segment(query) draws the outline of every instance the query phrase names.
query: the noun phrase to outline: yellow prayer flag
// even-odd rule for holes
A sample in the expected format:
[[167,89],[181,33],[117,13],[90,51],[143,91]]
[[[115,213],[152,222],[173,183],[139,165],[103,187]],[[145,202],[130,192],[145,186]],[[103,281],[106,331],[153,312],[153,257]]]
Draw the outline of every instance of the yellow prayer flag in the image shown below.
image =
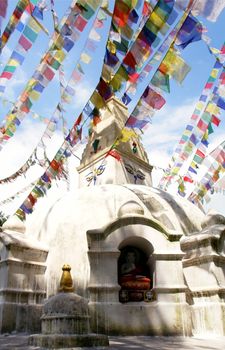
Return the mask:
[[152,23],[157,27],[160,28],[163,26],[164,22],[160,16],[159,16],[154,10],[151,14],[150,18]]
[[162,66],[162,71],[167,74],[171,75],[177,82],[182,83],[187,74],[190,70],[190,68],[186,63],[179,55],[177,51],[173,48],[170,48],[167,53],[162,62],[160,66]]
[[113,42],[109,41],[107,43],[107,47],[109,51],[113,54],[117,53],[116,52],[116,46]]
[[171,172],[172,176],[173,175],[179,174],[178,173],[180,169],[180,167],[173,167],[172,171]]
[[40,93],[34,90],[33,90],[29,92],[29,96],[32,100],[37,101],[39,99],[40,95]]
[[105,102],[101,96],[101,95],[96,91],[95,90],[90,99],[91,101],[97,109],[103,108],[105,106]]
[[28,25],[33,31],[37,33],[41,31],[42,28],[40,26],[37,22],[38,21],[36,21],[31,17],[29,21]]
[[58,62],[62,63],[62,62],[65,58],[65,54],[63,50],[60,49],[60,50],[55,51],[54,56],[54,57]]
[[127,142],[133,137],[135,137],[136,139],[137,136],[134,130],[126,128],[123,128],[121,132],[121,136],[119,138],[119,142]]
[[219,70],[217,69],[213,69],[211,73],[211,77],[216,78],[218,74]]
[[82,59],[80,60],[86,64],[89,64],[91,61],[91,57],[87,54],[83,52],[81,55],[80,59]]
[[10,122],[13,122],[11,121],[15,118],[15,114],[10,114],[8,115],[7,115],[6,119],[8,125]]
[[204,103],[200,101],[198,101],[196,105],[196,109],[200,110],[201,111],[203,109],[204,105]]
[[28,82],[26,90],[28,90],[32,88],[36,85],[37,81],[36,79],[32,78],[28,81]]
[[206,108],[206,112],[210,112],[208,113],[212,114],[216,115],[220,113],[220,108],[214,104],[210,102],[207,106]]
[[14,59],[10,59],[7,64],[8,66],[12,66],[15,67],[19,66],[19,62],[18,61]]

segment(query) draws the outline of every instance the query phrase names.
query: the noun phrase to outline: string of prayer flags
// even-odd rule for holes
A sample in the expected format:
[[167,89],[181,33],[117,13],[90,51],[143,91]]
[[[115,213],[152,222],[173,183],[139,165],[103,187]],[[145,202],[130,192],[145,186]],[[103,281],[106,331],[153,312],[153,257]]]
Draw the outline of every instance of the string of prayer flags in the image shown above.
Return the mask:
[[[38,159],[35,156],[35,154],[39,153],[38,149],[43,148],[45,153],[46,145],[46,141],[49,141],[56,129],[57,125],[59,121],[62,117],[62,113],[63,109],[59,102],[54,112],[52,117],[49,122],[38,144],[30,158],[31,158],[35,161],[36,160],[40,163]],[[67,143],[72,147],[77,143],[79,139],[80,142],[82,135],[82,127],[80,124],[83,118],[82,119],[82,113],[75,122],[73,127],[69,133],[66,138]],[[59,71],[60,79],[60,84],[61,96],[63,96],[66,90],[68,92],[71,84],[72,84],[74,78],[74,74],[76,71],[76,66],[71,76],[67,84],[65,81],[62,66]],[[44,153],[44,159],[41,164],[42,168],[47,168],[45,167],[49,165],[46,157]],[[24,168],[28,166],[29,160],[25,163]],[[18,173],[13,175],[15,177],[21,175]],[[64,122],[64,117],[63,120],[63,129],[65,127]],[[94,116],[95,123],[97,116]],[[63,133],[65,134],[65,128]],[[102,26],[101,28],[105,29]]]
[[28,191],[30,191],[35,184],[35,182],[33,182],[31,183],[20,190],[10,197],[6,198],[6,199],[1,201],[0,204],[1,208],[4,204],[5,205],[12,202],[15,198],[20,197],[18,196]]
[[[207,18],[209,21],[214,22],[216,21],[218,17],[225,7],[225,4],[223,0],[209,0],[211,1],[205,0],[198,0],[193,2],[191,10],[194,16],[201,16]],[[176,4],[183,10],[188,6],[189,0],[176,0]]]
[[125,12],[125,16],[128,20],[132,12],[135,17],[136,15],[135,8],[137,1],[132,2],[128,2],[124,0],[117,0],[115,4],[110,30],[109,41],[108,39],[107,47],[104,59],[104,64],[102,73],[102,77],[106,82],[110,81],[118,68],[117,63],[119,63],[119,59],[117,56],[116,52],[120,51],[122,57],[124,57],[128,50],[130,43],[131,38],[132,40],[133,35],[133,31],[131,27],[133,22],[132,19],[130,23],[127,19],[126,23],[123,23],[124,17],[124,13],[119,10],[125,8],[126,14]]
[[[132,46],[123,59],[123,63],[117,71],[110,83],[110,85],[113,89],[114,93],[118,91],[122,88],[124,82],[129,80],[134,81],[134,75],[136,75],[138,71],[142,69],[143,65],[151,54],[152,50],[151,46],[157,39],[157,33],[165,22],[169,16],[173,8],[173,1],[159,0],[153,11],[146,22]],[[139,76],[137,75],[135,79]]]
[[52,180],[57,178],[61,178],[65,172],[64,168],[64,164],[66,160],[71,154],[69,151],[70,147],[77,144],[81,137],[82,125],[80,128],[80,124],[82,120],[82,115],[80,115],[75,122],[73,126],[53,159],[43,174],[40,178],[36,183],[34,187],[28,196],[22,204],[15,213],[22,222],[26,218],[26,214],[32,213],[35,204],[39,198],[44,196],[49,188],[51,188]]
[[[76,93],[76,86],[78,82],[80,83],[85,74],[85,68],[82,63],[88,64],[91,62],[92,56],[95,51],[96,51],[100,44],[100,41],[94,36],[93,35],[93,30],[101,39],[101,34],[100,34],[104,29],[104,21],[99,19],[99,15],[101,10],[101,8],[97,11],[97,15],[92,28],[85,43],[84,48],[84,49],[81,54],[77,64],[67,85],[67,86],[62,95],[62,98],[63,102],[67,103],[71,103],[72,99],[72,98]],[[102,91],[103,86],[99,86],[99,91],[101,90]],[[99,24],[101,21],[102,25],[100,27]],[[97,28],[98,32],[96,30]]]
[[189,198],[193,199],[195,196],[198,200],[203,198],[209,189],[213,187],[215,182],[219,179],[220,173],[225,171],[225,140],[217,147],[205,158],[206,155],[203,153],[202,149],[198,149],[195,154],[193,160],[189,169],[192,173],[197,174],[197,170],[200,164],[204,161],[206,167],[208,163],[208,167],[207,171],[200,181],[197,182],[195,188],[191,194]]
[[[9,59],[0,76],[0,95],[2,95],[6,89],[6,85],[13,76],[17,68],[23,64],[25,57],[27,53],[32,47],[38,36],[38,35],[42,28],[39,26],[35,20],[35,10],[31,16],[21,35],[19,39],[18,43],[16,47],[13,51]],[[39,12],[43,14],[42,8],[39,8]]]
[[[93,1],[90,1],[83,6],[83,2],[74,0],[70,8],[70,10],[66,18],[61,21],[62,25],[60,26],[62,29],[65,22],[70,26],[71,31],[70,39],[66,34],[64,36],[61,28],[50,48],[41,60],[41,62],[31,78],[28,82],[27,85],[19,98],[18,104],[16,106],[19,112],[20,123],[24,119],[25,115],[29,112],[33,102],[39,98],[41,94],[38,89],[43,91],[47,86],[54,76],[58,67],[52,67],[48,57],[51,57],[59,61],[60,65],[65,58],[67,54],[72,48],[80,36],[80,32],[82,32],[86,26],[89,18],[86,13],[87,4],[90,8]],[[14,119],[7,127],[4,135],[0,140],[1,145],[5,142],[14,135],[18,125],[16,124]],[[99,6],[100,0],[94,2],[93,9],[97,8]],[[34,99],[33,92],[36,91]],[[18,116],[16,112],[15,118]]]
[[[147,77],[152,70],[155,65],[159,65],[159,63],[168,51],[171,46],[175,40],[179,32],[179,31],[190,12],[189,6],[185,11],[180,19],[176,25],[152,57],[147,63],[143,69],[142,72],[139,70],[140,73],[136,76],[134,80],[130,79],[128,88],[126,92],[127,93],[135,94],[137,90],[137,84]],[[151,80],[152,85],[159,87],[166,92],[170,92],[169,75],[161,72],[157,69]]]
[[19,0],[13,12],[5,29],[2,34],[1,39],[1,48],[3,49],[10,37],[14,31],[21,17],[25,10],[30,11],[30,6],[33,10],[33,5],[37,5],[35,4],[39,1],[37,0],[27,0]]
[[[184,161],[189,157],[195,148],[198,142],[200,142],[207,147],[208,143],[208,135],[213,132],[211,124],[213,119],[214,123],[219,125],[219,119],[217,115],[220,111],[220,108],[210,101],[209,97],[212,91],[216,94],[218,93],[219,89],[218,87],[213,88],[217,78],[219,86],[221,86],[221,79],[223,76],[223,70],[221,71],[222,66],[220,62],[216,61],[211,72],[209,77],[204,87],[200,97],[191,116],[190,123],[186,127],[176,148],[173,154],[170,166],[168,169],[161,182],[161,188],[165,188],[169,184],[166,178],[171,176],[168,174],[177,174],[182,166]],[[192,163],[188,169],[196,174],[196,170]],[[190,142],[190,137],[194,138],[193,137],[193,130],[196,137],[197,142]],[[225,47],[223,43],[222,48]],[[177,164],[181,164],[178,167]]]

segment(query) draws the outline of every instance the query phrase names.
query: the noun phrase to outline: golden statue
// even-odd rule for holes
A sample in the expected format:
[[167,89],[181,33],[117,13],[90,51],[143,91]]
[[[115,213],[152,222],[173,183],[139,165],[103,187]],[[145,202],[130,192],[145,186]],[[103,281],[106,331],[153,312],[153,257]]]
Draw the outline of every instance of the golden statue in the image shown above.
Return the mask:
[[60,282],[59,292],[74,292],[73,282],[72,277],[70,272],[71,268],[70,265],[66,264],[64,264],[62,268],[63,271],[62,274]]

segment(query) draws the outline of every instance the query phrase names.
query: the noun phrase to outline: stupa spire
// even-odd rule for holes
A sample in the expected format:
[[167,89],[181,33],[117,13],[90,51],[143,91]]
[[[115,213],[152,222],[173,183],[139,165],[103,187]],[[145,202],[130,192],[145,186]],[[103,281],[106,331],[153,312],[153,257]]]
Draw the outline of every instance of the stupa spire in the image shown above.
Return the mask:
[[[118,184],[133,183],[148,185],[152,185],[151,175],[152,167],[149,163],[147,155],[138,135],[131,129],[125,129],[125,132],[121,132],[128,118],[128,109],[123,103],[114,97],[108,100],[106,107],[100,110],[101,117],[101,121],[94,126],[88,142],[84,150],[78,171],[80,175],[80,186],[84,186],[88,184],[103,184],[107,183]],[[112,150],[113,143],[114,145]]]

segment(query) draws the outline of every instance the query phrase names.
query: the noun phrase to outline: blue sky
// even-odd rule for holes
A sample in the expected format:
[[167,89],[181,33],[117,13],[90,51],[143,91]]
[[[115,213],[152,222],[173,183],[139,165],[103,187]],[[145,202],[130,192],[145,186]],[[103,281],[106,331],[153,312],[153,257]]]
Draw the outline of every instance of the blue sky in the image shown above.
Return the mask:
[[[164,96],[167,102],[164,108],[154,115],[153,122],[146,131],[142,140],[148,152],[150,162],[156,166],[165,168],[178,141],[189,119],[214,63],[214,58],[209,52],[204,42],[200,41],[192,44],[182,51],[182,56],[191,67],[191,70],[181,86],[171,80],[171,93]],[[10,175],[20,167],[29,156],[36,145],[46,125],[34,121],[29,115],[14,137],[0,154],[0,178]],[[27,56],[22,68],[18,69],[5,94],[8,98],[14,101],[23,89],[26,81],[30,78],[38,64],[42,55],[47,50],[49,38],[45,33],[41,32],[34,46]],[[87,70],[87,79],[80,88],[72,105],[67,107],[66,116],[69,126],[82,109],[98,79],[104,52],[103,44],[97,52]],[[32,110],[50,119],[59,99],[59,82],[57,78],[46,88],[39,101],[33,105]],[[208,29],[207,35],[211,38],[211,46],[220,48],[225,40],[224,30],[225,16],[225,11],[223,11],[216,22],[210,22],[202,18],[198,17]],[[71,50],[63,65],[66,79],[68,79],[83,48],[85,38],[85,34],[77,47]],[[15,46],[21,33],[16,30],[2,54],[1,61],[3,67]],[[211,137],[211,146],[225,138],[225,117],[223,113],[220,126]],[[60,19],[69,7],[71,0],[54,0],[56,13]],[[21,187],[21,184],[12,184],[2,191],[0,189],[0,200],[6,197],[7,193],[11,194]],[[44,24],[51,34],[53,30],[53,24],[50,11],[45,11]],[[52,156],[62,142],[62,138],[57,135],[52,142],[52,146],[49,151]],[[1,25],[4,27],[17,2],[16,0],[9,0],[8,15]],[[220,195],[215,205],[217,209],[223,211],[224,196]],[[1,121],[9,109],[1,104],[0,119]],[[163,172],[155,171],[154,176],[155,185]],[[109,22],[105,26],[105,34],[106,36]],[[35,172],[32,179],[37,177]],[[50,0],[46,2],[50,5]],[[111,7],[112,1],[109,1]]]

